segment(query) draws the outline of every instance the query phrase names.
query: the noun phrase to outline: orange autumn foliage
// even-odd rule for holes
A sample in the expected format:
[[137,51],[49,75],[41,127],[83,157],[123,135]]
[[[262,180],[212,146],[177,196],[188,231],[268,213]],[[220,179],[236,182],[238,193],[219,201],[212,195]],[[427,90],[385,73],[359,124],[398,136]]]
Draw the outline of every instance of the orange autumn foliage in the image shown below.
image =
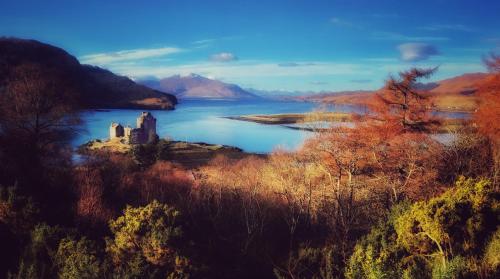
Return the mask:
[[193,174],[176,164],[165,161],[158,161],[147,169],[141,172],[134,172],[125,174],[122,178],[119,191],[135,196],[136,201],[140,204],[146,204],[156,199],[161,202],[174,202],[181,197],[186,196],[195,182]]
[[477,94],[480,99],[479,103],[479,107],[474,117],[479,129],[479,131],[497,143],[500,139],[500,56],[492,54],[489,58],[485,59],[485,63],[490,71],[494,74],[486,80],[478,89]]
[[438,68],[425,69],[413,68],[407,71],[400,72],[398,77],[390,77],[386,82],[384,88],[373,97],[369,107],[375,114],[376,119],[386,122],[386,125],[403,132],[427,132],[432,130],[440,122],[431,114],[432,103],[427,91],[419,88],[418,83],[419,79],[429,78]]
[[106,204],[104,196],[105,186],[103,179],[102,170],[92,167],[94,166],[84,166],[76,169],[74,178],[75,178],[76,189],[75,189],[77,198],[76,205],[76,220],[78,225],[83,228],[92,229],[101,229],[106,226],[107,222],[112,216],[112,212]]

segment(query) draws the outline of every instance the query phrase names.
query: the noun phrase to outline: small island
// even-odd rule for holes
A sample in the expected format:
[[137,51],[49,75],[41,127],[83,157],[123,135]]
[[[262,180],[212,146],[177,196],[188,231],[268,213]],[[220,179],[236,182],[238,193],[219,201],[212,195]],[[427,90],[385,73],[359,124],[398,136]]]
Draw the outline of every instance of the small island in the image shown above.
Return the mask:
[[123,127],[119,122],[111,122],[109,129],[109,139],[105,140],[96,139],[88,142],[80,146],[78,150],[80,154],[112,153],[135,156],[139,153],[146,154],[160,160],[171,161],[182,165],[188,168],[194,168],[207,163],[212,159],[218,155],[223,155],[229,158],[240,159],[251,155],[264,156],[260,154],[245,153],[242,149],[230,146],[197,142],[175,141],[167,139],[160,139],[156,131],[157,119],[149,112],[142,112],[137,119],[137,127],[133,128],[129,126]]

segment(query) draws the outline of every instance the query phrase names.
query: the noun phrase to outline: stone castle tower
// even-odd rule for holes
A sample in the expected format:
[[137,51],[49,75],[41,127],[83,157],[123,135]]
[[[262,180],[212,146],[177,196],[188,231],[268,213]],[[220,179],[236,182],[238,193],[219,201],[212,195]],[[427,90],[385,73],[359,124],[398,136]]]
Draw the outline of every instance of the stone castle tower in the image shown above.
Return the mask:
[[123,138],[127,140],[131,144],[145,144],[154,142],[158,137],[156,133],[156,120],[150,112],[143,112],[137,119],[137,128],[132,128],[128,126],[124,128],[121,124],[117,123],[111,123],[110,130],[110,139],[119,138]]
[[112,122],[110,128],[110,139],[116,138],[119,137],[123,137],[124,135],[124,129],[122,125],[118,123],[116,123]]
[[145,139],[148,143],[151,142],[155,141],[157,137],[156,130],[156,118],[154,118],[150,112],[143,112],[137,119],[137,128],[141,129],[144,131],[144,135]]

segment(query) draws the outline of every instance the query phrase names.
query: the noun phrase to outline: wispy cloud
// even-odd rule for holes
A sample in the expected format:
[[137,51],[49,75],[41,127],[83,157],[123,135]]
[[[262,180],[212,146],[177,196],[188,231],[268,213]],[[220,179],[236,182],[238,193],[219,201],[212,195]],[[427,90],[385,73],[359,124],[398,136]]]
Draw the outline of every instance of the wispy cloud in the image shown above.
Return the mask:
[[232,41],[242,39],[245,37],[241,35],[235,35],[233,36],[227,36],[215,38],[210,38],[202,39],[191,42],[191,46],[192,44],[194,48],[202,48],[207,47],[216,43],[222,42],[225,41]]
[[131,61],[164,56],[176,53],[183,51],[184,50],[179,48],[173,47],[163,47],[161,48],[157,48],[124,50],[113,52],[101,53],[85,55],[79,58],[82,63],[96,65],[108,65],[114,63],[120,62]]
[[326,85],[329,83],[325,81],[311,81],[310,84],[313,85],[319,85],[317,86],[322,85]]
[[367,83],[371,83],[373,81],[370,79],[354,79],[350,80],[352,83],[363,84]]
[[372,73],[356,64],[348,64],[328,62],[317,62],[313,61],[309,62],[312,66],[304,67],[281,67],[276,63],[260,61],[240,61],[233,63],[215,63],[205,62],[179,65],[163,66],[134,65],[128,66],[116,66],[112,69],[119,73],[134,77],[139,77],[147,75],[153,75],[160,78],[177,74],[186,75],[191,73],[195,73],[208,76],[209,75],[218,79],[223,78],[231,79],[240,78],[267,77],[265,78],[282,77],[313,76],[317,75],[326,76],[338,75],[367,74]]
[[407,44],[402,44],[397,47],[400,52],[402,60],[408,62],[422,61],[427,59],[435,55],[439,55],[437,48],[431,45],[422,43],[405,43]]
[[310,62],[306,63],[287,62],[283,63],[276,64],[279,66],[282,67],[293,67],[310,66],[315,65],[315,64]]
[[472,28],[461,24],[431,24],[433,25],[429,25],[421,27],[418,29],[429,31],[455,31],[468,32],[472,32],[476,31]]
[[455,47],[454,50],[462,52],[477,53],[486,53],[490,51],[491,51],[491,49],[484,47]]
[[354,25],[351,22],[341,19],[337,17],[333,17],[329,20],[332,24],[340,26],[346,26],[351,27]]
[[191,42],[192,47],[196,49],[199,49],[208,47],[214,44],[217,40],[215,39],[201,39],[203,40],[199,40]]
[[484,39],[484,41],[488,42],[489,43],[493,43],[500,44],[500,37],[492,37]]
[[333,25],[338,27],[342,27],[358,29],[363,29],[363,26],[357,23],[353,23],[352,21],[347,20],[337,17],[333,17],[329,19],[329,22]]
[[379,63],[393,63],[397,62],[397,59],[392,57],[377,57],[375,58],[368,58],[362,59],[365,61]]
[[214,39],[203,39],[201,40],[193,41],[192,44],[196,45],[209,44],[214,42],[216,40]]
[[210,59],[211,61],[220,62],[229,62],[238,60],[238,57],[232,53],[226,52],[221,52],[223,53],[218,53],[211,56]]
[[378,40],[382,40],[403,41],[420,41],[418,42],[427,41],[447,41],[450,39],[446,37],[424,36],[409,36],[398,33],[392,32],[373,32],[372,34],[372,38]]
[[[237,84],[251,84],[256,88],[271,90],[282,88],[288,90],[338,90],[376,89],[380,87],[388,74],[408,69],[409,65],[405,61],[397,60],[380,59],[380,61],[368,61],[361,59],[350,63],[327,61],[301,61],[300,64],[309,66],[283,67],[279,61],[251,60],[240,60],[229,63],[214,63],[210,61],[194,61],[178,64],[182,61],[177,60],[173,63],[164,64],[150,63],[115,63],[106,68],[118,74],[127,76],[134,79],[149,78],[154,77],[158,79],[174,75],[187,75],[194,73],[215,79]],[[440,61],[440,69],[435,78],[445,78],[455,76],[467,72],[477,72],[485,69],[479,59],[477,62],[463,63]],[[432,67],[436,66],[433,61],[415,61],[413,66],[424,67]]]
[[400,18],[401,16],[400,14],[392,13],[375,13],[370,15],[372,16],[370,17],[384,19],[389,19]]

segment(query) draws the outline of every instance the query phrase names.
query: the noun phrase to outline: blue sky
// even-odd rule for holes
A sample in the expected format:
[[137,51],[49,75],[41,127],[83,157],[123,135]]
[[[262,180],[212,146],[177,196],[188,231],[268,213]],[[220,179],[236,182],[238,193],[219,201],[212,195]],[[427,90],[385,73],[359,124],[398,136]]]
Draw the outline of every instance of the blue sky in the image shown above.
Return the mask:
[[0,36],[31,38],[62,47],[85,63],[101,66],[135,79],[149,77],[161,78],[176,74],[194,73],[252,88],[268,90],[332,91],[379,88],[390,74],[414,66],[441,66],[434,80],[471,72],[485,71],[480,58],[491,51],[500,51],[500,1],[494,0],[473,1],[467,0],[426,0],[414,1],[392,0],[367,1],[351,0],[226,1],[182,0],[147,1],[49,0],[44,1],[0,0]]

